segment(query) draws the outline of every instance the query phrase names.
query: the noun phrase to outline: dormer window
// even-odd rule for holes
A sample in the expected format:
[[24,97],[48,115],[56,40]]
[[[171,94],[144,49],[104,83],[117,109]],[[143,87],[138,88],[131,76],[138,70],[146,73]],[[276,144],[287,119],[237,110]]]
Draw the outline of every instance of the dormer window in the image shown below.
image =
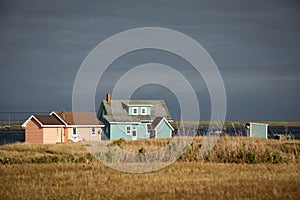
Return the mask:
[[138,115],[138,107],[132,107],[132,115]]
[[129,110],[127,110],[129,115],[150,115],[151,111],[151,105],[127,105],[127,109]]
[[145,107],[141,107],[141,115],[147,115],[147,108]]

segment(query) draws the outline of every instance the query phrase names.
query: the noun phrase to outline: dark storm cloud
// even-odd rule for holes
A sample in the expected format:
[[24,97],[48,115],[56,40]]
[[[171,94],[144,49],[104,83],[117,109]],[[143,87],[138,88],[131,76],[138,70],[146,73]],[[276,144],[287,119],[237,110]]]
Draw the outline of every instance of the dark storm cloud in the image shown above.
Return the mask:
[[[226,89],[228,101],[227,119],[232,120],[299,120],[300,100],[299,88],[300,80],[300,16],[299,12],[300,4],[298,0],[276,1],[235,1],[231,0],[221,1],[182,1],[178,0],[170,1],[29,1],[17,1],[9,0],[0,2],[0,58],[1,62],[0,85],[1,96],[0,111],[41,110],[58,110],[62,109],[71,110],[72,88],[76,73],[87,54],[100,42],[114,34],[136,27],[153,26],[171,28],[182,32],[192,37],[205,47],[216,63],[223,77]],[[135,63],[127,59],[124,64],[129,66]],[[205,100],[202,106],[210,107],[209,100]],[[204,118],[208,119],[210,113],[206,110]],[[105,95],[98,91],[97,97],[101,98]],[[193,73],[187,70],[186,75],[193,77]],[[153,57],[153,59],[163,62],[163,58]],[[152,88],[159,93],[162,89]],[[202,91],[199,96],[208,94]],[[110,73],[116,73],[117,67]],[[113,84],[105,82],[104,86]],[[140,60],[147,59],[144,55]],[[190,80],[197,81],[197,77]]]

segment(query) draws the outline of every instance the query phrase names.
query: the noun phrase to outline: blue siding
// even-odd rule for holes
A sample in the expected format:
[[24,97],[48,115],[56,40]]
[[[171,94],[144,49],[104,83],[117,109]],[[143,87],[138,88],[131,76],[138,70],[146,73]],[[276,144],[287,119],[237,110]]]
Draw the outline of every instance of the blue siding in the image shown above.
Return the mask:
[[[114,140],[118,139],[123,138],[126,140],[132,140],[132,131],[134,128],[137,132],[137,139],[145,139],[150,137],[147,131],[147,125],[146,123],[130,124],[126,123],[122,124],[118,123],[120,124],[111,124],[110,127],[110,140]],[[129,125],[131,131],[128,135],[126,132],[126,129]]]
[[166,122],[163,119],[163,122],[162,120],[158,126],[157,126],[155,130],[156,130],[156,137],[159,138],[171,138],[172,134],[172,131]]
[[[102,136],[102,140],[114,140],[122,138],[126,140],[132,140],[132,130],[136,130],[137,134],[137,139],[145,139],[150,138],[150,136],[148,132],[147,125],[150,123],[119,123],[117,124],[108,122],[103,116],[107,113],[104,107],[101,111],[98,116],[100,121],[102,121],[105,126],[103,129]],[[162,121],[155,129],[157,139],[158,138],[170,138],[172,135],[172,131],[171,129],[165,121]],[[146,113],[143,114],[146,115],[150,115],[151,111],[151,106],[129,106],[128,109],[128,114],[132,116],[132,108],[134,107],[138,109],[138,111],[137,115],[142,115],[142,108],[146,108]],[[129,127],[130,127],[131,132],[129,133],[126,132],[128,126]]]

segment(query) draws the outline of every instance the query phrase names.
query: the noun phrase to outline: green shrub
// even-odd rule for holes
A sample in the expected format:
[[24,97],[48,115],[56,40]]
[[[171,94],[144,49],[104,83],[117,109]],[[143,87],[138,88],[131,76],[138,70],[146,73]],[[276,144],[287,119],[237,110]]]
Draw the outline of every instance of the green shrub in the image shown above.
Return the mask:
[[270,150],[268,149],[266,149],[263,156],[262,157],[262,162],[272,162],[272,154]]
[[0,163],[3,164],[11,164],[11,159],[9,158],[3,157],[5,158],[0,158]]
[[249,163],[257,163],[258,162],[257,157],[255,153],[256,152],[249,151],[246,155],[246,162]]
[[273,153],[275,154],[272,154],[272,159],[273,163],[282,163],[283,162],[283,158],[277,153]]
[[244,159],[245,155],[244,151],[240,150],[237,156],[238,163],[239,162],[244,162]]
[[83,157],[80,157],[75,159],[75,163],[85,163],[86,161],[87,160]]
[[117,140],[115,140],[110,144],[112,145],[119,146],[122,150],[125,142],[126,142],[125,139],[121,138]]
[[60,159],[56,156],[55,156],[53,157],[52,158],[52,163],[57,163],[59,160]]

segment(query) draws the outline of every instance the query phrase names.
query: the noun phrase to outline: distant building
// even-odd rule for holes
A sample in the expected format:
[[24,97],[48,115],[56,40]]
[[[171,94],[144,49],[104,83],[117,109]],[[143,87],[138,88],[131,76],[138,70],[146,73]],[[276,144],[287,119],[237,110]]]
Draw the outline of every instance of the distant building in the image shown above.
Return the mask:
[[28,143],[49,144],[53,143],[68,142],[73,138],[77,137],[83,140],[92,141],[97,141],[101,140],[102,127],[103,129],[104,125],[90,112],[52,112],[48,115],[32,115],[23,123],[22,127],[25,128],[25,142]]
[[248,122],[250,123],[246,123],[247,133],[248,136],[258,138],[266,138],[267,140],[268,136],[268,124],[262,123],[258,123]]
[[103,134],[107,140],[113,140],[122,138],[126,140],[133,140],[151,138],[172,138],[172,131],[174,130],[170,123],[172,119],[166,104],[164,100],[111,100],[110,94],[107,94],[107,99],[102,101],[99,111],[97,116],[99,120],[103,122],[105,126],[103,130]]

